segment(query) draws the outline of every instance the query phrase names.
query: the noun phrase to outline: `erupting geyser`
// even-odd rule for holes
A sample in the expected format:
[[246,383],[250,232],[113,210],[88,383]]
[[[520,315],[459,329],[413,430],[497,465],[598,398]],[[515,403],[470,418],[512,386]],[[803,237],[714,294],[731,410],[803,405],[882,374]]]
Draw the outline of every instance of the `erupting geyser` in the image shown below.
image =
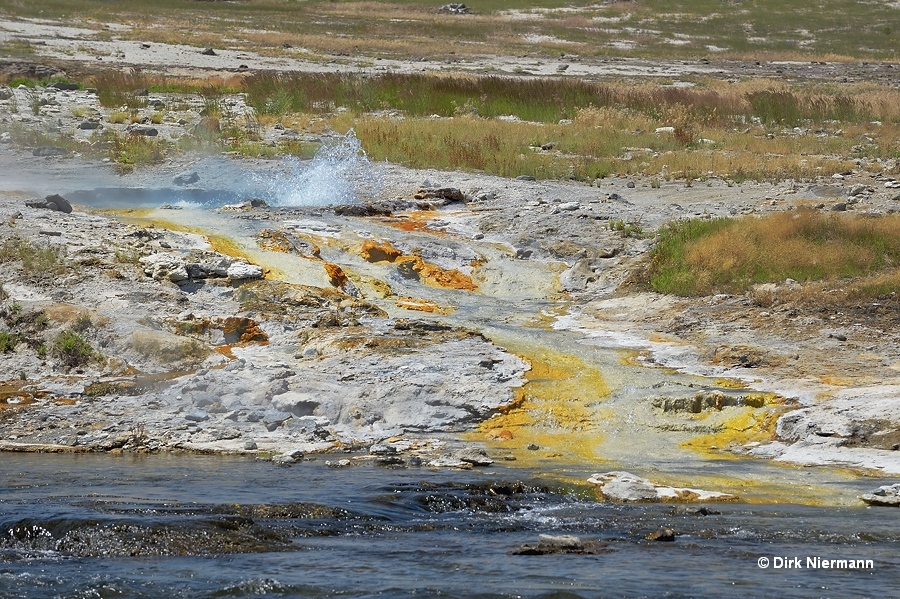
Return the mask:
[[288,169],[277,174],[270,183],[271,203],[276,206],[323,206],[358,202],[361,196],[373,194],[380,187],[380,180],[354,132],[351,128],[344,136],[333,142],[323,145],[317,152],[311,162],[305,164],[293,157],[284,161]]

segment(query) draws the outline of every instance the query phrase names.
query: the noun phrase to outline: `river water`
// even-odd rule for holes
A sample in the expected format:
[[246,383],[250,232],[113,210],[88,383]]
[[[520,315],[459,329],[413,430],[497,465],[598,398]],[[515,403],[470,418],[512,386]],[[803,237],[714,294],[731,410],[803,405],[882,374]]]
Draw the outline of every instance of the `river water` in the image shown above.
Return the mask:
[[[496,466],[476,471],[440,471],[425,469],[389,469],[366,464],[339,469],[326,467],[324,457],[287,468],[245,458],[189,455],[79,455],[5,454],[0,469],[0,598],[51,598],[390,597],[686,597],[736,595],[747,597],[893,597],[900,583],[899,531],[891,510],[858,507],[728,504],[708,506],[716,513],[685,515],[666,505],[614,505],[596,501],[586,488],[562,484],[550,473]],[[536,546],[539,534],[578,535],[593,554],[518,555],[513,552],[526,545]],[[872,560],[871,568],[807,568],[807,557],[827,559]],[[675,542],[651,542],[644,535],[665,526],[678,532]],[[801,568],[775,568],[777,560],[800,558]],[[759,558],[769,558],[770,567],[760,568]]]

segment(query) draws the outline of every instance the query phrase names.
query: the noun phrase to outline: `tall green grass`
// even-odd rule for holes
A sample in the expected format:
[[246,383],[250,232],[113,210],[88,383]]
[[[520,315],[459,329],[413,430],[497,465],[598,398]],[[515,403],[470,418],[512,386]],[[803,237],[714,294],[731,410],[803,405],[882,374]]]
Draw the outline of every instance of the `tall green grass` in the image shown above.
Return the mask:
[[564,80],[552,78],[526,79],[492,76],[483,77],[388,74],[375,76],[337,73],[294,73],[288,74],[258,73],[244,80],[248,103],[260,114],[327,111],[340,107],[359,113],[387,110],[400,110],[411,116],[449,116],[468,114],[490,118],[505,115],[514,115],[524,120],[550,122],[574,117],[578,109],[592,105],[607,105],[613,100],[607,88],[576,80]]

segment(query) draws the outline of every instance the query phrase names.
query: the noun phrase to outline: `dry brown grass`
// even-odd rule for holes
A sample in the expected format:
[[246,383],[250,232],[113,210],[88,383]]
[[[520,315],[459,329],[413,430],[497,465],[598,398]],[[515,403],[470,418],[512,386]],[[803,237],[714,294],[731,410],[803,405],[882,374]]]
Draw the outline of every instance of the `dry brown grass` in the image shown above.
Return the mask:
[[821,213],[808,209],[755,218],[688,221],[674,224],[665,230],[653,253],[649,281],[656,290],[684,295],[703,295],[718,292],[741,292],[758,283],[779,282],[789,279],[802,282],[856,280],[854,290],[863,296],[880,295],[897,283],[900,260],[900,215],[873,217]]

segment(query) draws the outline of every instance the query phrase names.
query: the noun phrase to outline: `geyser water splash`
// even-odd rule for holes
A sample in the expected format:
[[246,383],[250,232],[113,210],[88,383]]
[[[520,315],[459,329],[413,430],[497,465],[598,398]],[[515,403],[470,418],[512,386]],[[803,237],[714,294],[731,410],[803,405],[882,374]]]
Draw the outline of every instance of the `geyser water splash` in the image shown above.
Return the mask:
[[310,162],[304,163],[295,158],[286,160],[287,171],[278,173],[270,184],[272,204],[278,206],[321,206],[354,203],[377,192],[380,185],[375,166],[371,164],[354,131],[350,129],[344,136],[321,147]]

